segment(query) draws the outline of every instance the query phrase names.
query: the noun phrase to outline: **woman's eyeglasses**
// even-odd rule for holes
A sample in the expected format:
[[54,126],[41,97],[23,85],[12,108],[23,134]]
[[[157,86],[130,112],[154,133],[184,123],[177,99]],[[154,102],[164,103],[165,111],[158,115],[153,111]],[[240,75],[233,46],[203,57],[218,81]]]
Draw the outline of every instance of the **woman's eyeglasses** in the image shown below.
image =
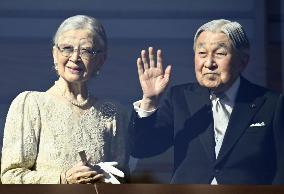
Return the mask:
[[82,58],[87,60],[92,59],[99,53],[100,53],[104,52],[102,50],[98,50],[96,51],[90,48],[86,48],[74,49],[75,48],[71,45],[66,45],[62,46],[56,45],[56,46],[63,56],[67,57],[71,57],[72,56],[74,52],[79,50],[79,56]]

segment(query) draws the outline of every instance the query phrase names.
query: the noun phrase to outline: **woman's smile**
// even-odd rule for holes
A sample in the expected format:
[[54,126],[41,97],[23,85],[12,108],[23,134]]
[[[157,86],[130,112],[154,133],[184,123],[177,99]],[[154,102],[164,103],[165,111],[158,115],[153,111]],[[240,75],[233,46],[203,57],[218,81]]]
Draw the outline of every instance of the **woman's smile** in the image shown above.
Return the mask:
[[66,66],[66,67],[70,73],[75,74],[81,74],[83,71],[83,69],[79,67],[72,67]]

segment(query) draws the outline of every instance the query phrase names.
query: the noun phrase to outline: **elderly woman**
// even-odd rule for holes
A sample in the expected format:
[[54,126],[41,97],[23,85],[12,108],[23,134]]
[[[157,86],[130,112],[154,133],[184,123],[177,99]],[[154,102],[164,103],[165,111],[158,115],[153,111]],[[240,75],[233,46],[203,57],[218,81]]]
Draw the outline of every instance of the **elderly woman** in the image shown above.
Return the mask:
[[113,178],[111,172],[116,172],[122,176],[122,172],[110,165],[109,161],[114,161],[118,163],[118,168],[123,171],[127,171],[128,155],[126,148],[126,130],[127,126],[126,117],[121,108],[116,104],[97,98],[88,91],[87,82],[98,73],[105,61],[107,53],[107,43],[106,36],[103,26],[94,18],[88,16],[78,15],[66,19],[59,27],[54,37],[53,56],[56,71],[59,78],[51,88],[45,92],[27,91],[20,94],[14,99],[10,107],[5,125],[2,153],[1,178],[3,183],[53,183],[65,183],[69,184],[76,183],[92,183]]

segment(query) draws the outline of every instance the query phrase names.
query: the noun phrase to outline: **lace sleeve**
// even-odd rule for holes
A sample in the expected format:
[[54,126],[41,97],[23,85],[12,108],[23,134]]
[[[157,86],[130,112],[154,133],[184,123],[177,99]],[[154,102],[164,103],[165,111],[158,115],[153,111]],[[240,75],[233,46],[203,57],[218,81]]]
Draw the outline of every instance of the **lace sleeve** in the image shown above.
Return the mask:
[[10,184],[12,183],[17,184],[22,184],[55,183],[59,183],[60,178],[60,174],[51,172],[47,173],[36,171],[36,162],[41,123],[40,118],[40,114],[38,106],[36,100],[35,96],[36,92],[23,92],[16,97],[13,101],[9,109],[6,120],[4,131],[1,165],[1,179],[3,183]]

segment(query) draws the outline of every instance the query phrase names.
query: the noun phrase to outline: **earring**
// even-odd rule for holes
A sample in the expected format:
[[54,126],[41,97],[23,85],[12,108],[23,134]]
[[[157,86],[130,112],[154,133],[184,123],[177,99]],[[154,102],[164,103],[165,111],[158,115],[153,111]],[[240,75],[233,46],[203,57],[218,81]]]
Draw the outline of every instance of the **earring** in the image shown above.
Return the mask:
[[54,68],[56,72],[58,71],[58,67],[57,63],[54,63]]
[[59,76],[58,71],[58,67],[57,62],[56,64],[55,62],[53,67],[55,71],[57,76]]

